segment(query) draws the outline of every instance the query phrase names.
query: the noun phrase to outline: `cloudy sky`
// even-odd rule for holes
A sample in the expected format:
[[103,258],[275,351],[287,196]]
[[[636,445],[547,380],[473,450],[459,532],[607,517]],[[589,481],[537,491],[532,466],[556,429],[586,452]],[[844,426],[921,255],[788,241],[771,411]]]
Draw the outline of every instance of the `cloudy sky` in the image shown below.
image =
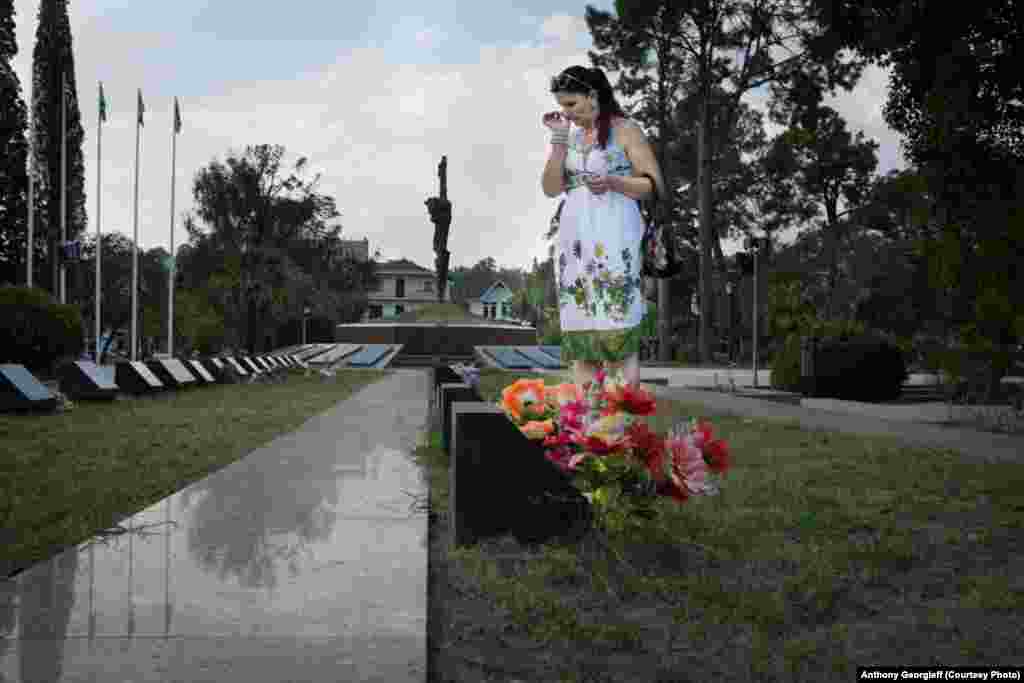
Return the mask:
[[[593,45],[583,17],[585,4],[563,0],[527,0],[497,4],[452,0],[430,3],[428,12],[408,1],[356,3],[309,0],[294,5],[236,0],[178,0],[172,4],[123,0],[70,0],[77,87],[86,137],[84,148],[89,232],[96,231],[97,83],[102,80],[109,107],[102,139],[102,231],[133,232],[136,90],[141,87],[147,112],[141,140],[139,242],[146,249],[170,243],[172,97],[179,97],[184,122],[177,146],[175,244],[184,240],[181,216],[192,208],[192,179],[200,168],[250,144],[284,145],[288,162],[307,155],[311,174],[321,173],[320,191],[336,198],[346,239],[364,239],[385,258],[406,258],[433,269],[432,230],[423,200],[437,193],[436,165],[448,154],[449,196],[454,206],[449,245],[452,267],[471,264],[492,255],[500,266],[528,268],[534,258],[546,258],[548,246],[542,236],[558,201],[542,195],[538,181],[549,149],[540,115],[556,107],[547,89],[550,77],[572,64],[589,65],[587,50]],[[904,166],[897,135],[881,119],[889,81],[884,70],[869,68],[855,91],[826,100],[858,131],[879,142],[879,175]],[[19,53],[14,64],[27,99],[39,0],[15,0]],[[746,103],[763,110],[767,90],[745,95]],[[599,0],[593,6],[611,11],[613,0]],[[726,254],[738,246],[726,243]]]

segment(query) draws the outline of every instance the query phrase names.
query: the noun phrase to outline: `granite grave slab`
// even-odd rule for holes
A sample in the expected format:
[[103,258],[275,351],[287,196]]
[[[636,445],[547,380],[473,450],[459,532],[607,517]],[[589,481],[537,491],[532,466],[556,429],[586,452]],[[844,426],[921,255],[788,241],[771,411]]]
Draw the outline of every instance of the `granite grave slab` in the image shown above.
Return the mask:
[[128,394],[139,395],[162,391],[168,388],[149,368],[146,364],[140,361],[126,361],[115,364],[115,382],[121,391]]
[[253,370],[247,365],[243,365],[240,359],[233,357],[227,357],[223,359],[237,374],[243,377],[248,376]]
[[172,358],[159,359],[152,360],[146,363],[147,367],[167,386],[180,388],[190,386],[194,386],[198,383],[195,378],[184,366],[179,360]]
[[60,390],[72,400],[114,400],[118,393],[118,386],[101,368],[91,361],[78,361],[62,364],[58,369],[58,377]]
[[578,540],[592,527],[593,515],[589,503],[568,476],[545,458],[542,444],[529,439],[510,421],[500,407],[476,401],[455,401],[450,403],[451,427],[449,499],[452,522],[449,543],[454,547],[474,544],[485,538],[511,534],[522,544],[539,544],[555,539]]
[[198,379],[204,382],[211,384],[216,382],[215,378],[204,366],[199,360],[189,360],[185,363],[188,370],[192,371],[193,375]]
[[482,402],[481,398],[475,389],[468,384],[460,383],[442,384],[439,389],[439,402],[437,415],[442,434],[442,449],[451,456],[451,406],[455,401],[472,402]]
[[46,411],[53,410],[57,403],[57,397],[31,373],[21,364],[0,364],[0,411],[9,412],[38,411]]

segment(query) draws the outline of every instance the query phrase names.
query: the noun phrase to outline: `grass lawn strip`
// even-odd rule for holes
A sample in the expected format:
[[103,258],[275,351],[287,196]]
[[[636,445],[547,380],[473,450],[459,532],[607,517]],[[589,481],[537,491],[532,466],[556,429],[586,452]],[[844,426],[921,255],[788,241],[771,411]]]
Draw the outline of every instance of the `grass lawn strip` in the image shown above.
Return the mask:
[[116,402],[75,402],[73,410],[53,415],[0,415],[0,529],[7,530],[0,551],[0,568],[20,569],[52,556],[63,548],[75,545],[192,483],[228,465],[283,434],[296,430],[307,420],[391,373],[381,370],[346,370],[330,381],[292,371],[285,383],[217,385]]
[[[750,680],[755,681],[819,681],[823,671],[846,677],[860,664],[923,665],[1024,665],[1024,488],[1024,464],[971,464],[950,450],[911,448],[892,439],[804,431],[794,424],[706,414],[700,406],[659,399],[659,414],[647,419],[660,432],[683,417],[705,414],[730,444],[736,462],[719,497],[693,500],[682,506],[662,500],[662,515],[642,532],[607,540],[630,563],[628,568],[590,540],[576,547],[523,548],[508,537],[447,554],[442,541],[447,526],[447,460],[434,435],[416,453],[431,479],[431,616],[433,680],[626,681]],[[490,398],[525,373],[486,370],[481,373],[481,394]]]

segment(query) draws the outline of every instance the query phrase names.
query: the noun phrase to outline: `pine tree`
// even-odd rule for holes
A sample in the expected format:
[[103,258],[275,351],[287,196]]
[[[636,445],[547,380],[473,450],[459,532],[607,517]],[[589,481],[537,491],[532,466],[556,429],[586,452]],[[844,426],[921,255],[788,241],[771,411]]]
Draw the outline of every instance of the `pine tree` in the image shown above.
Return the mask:
[[[36,193],[40,200],[40,209],[37,213],[36,226],[46,233],[48,248],[47,268],[40,285],[59,295],[59,260],[52,257],[58,250],[61,237],[60,210],[63,189],[61,185],[61,99],[62,75],[66,75],[67,97],[67,166],[66,174],[68,198],[66,235],[68,240],[74,240],[86,230],[84,162],[82,151],[84,137],[77,97],[71,32],[66,0],[41,0],[33,59],[33,137],[37,156],[38,180]],[[67,292],[73,291],[74,267],[68,267]]]
[[26,136],[27,120],[27,108],[22,96],[20,83],[11,63],[17,52],[13,0],[0,0],[0,284],[22,284],[25,279],[25,240],[27,233],[27,158],[28,148]]

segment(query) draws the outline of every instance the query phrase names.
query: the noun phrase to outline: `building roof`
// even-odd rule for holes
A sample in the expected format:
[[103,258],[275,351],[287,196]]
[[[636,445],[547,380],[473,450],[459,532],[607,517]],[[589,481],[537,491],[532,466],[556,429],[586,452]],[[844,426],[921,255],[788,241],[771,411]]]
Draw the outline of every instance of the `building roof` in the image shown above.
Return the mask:
[[501,290],[512,291],[502,280],[497,280],[488,287],[484,291],[479,297],[473,300],[483,303],[494,303],[499,302],[498,295]]
[[381,262],[377,264],[378,271],[400,271],[415,274],[429,275],[433,276],[434,272],[411,261],[403,258],[404,259],[395,259]]

